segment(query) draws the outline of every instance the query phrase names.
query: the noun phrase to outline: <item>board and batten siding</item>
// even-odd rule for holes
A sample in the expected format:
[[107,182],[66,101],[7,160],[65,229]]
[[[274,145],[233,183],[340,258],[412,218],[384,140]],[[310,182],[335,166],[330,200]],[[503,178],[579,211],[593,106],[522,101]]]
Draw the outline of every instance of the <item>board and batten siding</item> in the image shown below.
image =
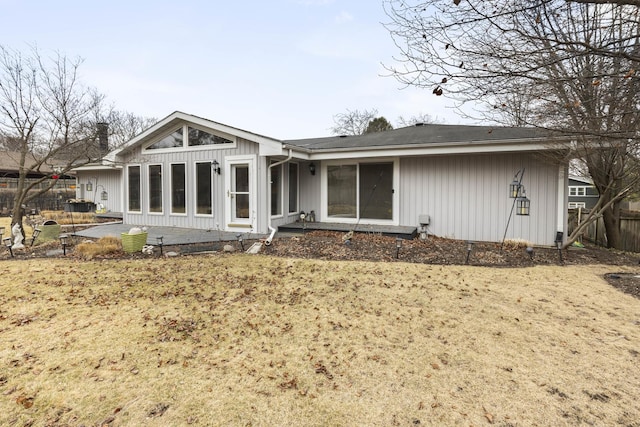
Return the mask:
[[[167,151],[160,153],[145,151],[138,147],[121,160],[127,165],[141,165],[141,179],[142,213],[132,213],[127,211],[127,193],[128,179],[126,166],[123,171],[123,219],[125,224],[153,226],[170,226],[208,230],[225,229],[225,207],[226,199],[225,188],[226,170],[224,170],[226,156],[251,155],[258,155],[259,145],[253,142],[238,138],[236,148],[221,148]],[[197,162],[211,162],[216,159],[222,168],[221,175],[213,174],[212,216],[195,216],[195,166]],[[171,214],[171,177],[170,168],[172,163],[184,163],[186,167],[186,214]],[[149,200],[148,165],[162,164],[163,208],[162,214],[149,213]],[[256,163],[256,173],[262,177],[264,164],[261,160]],[[259,205],[256,210],[260,213],[264,208],[264,197],[258,197]],[[264,186],[259,182],[259,188],[254,191],[264,192]],[[257,228],[266,228],[263,221]],[[264,230],[254,230],[258,232],[267,232]]]
[[[89,200],[96,204],[102,204],[108,212],[122,212],[122,196],[121,177],[122,171],[119,169],[112,170],[78,171],[76,177],[76,198],[81,199]],[[107,195],[107,199],[102,201],[102,196],[103,190]],[[88,183],[91,183],[91,191],[88,190]]]
[[468,155],[402,158],[400,162],[400,181],[399,185],[400,207],[400,225],[418,226],[418,215],[425,214],[430,216],[429,234],[448,238],[478,241],[502,241],[514,199],[508,198],[508,188],[516,173],[524,167],[525,171],[522,183],[526,189],[526,195],[531,201],[530,216],[520,216],[513,213],[506,235],[506,239],[523,239],[535,245],[552,245],[557,231],[559,167],[530,154],[489,154],[485,155]]

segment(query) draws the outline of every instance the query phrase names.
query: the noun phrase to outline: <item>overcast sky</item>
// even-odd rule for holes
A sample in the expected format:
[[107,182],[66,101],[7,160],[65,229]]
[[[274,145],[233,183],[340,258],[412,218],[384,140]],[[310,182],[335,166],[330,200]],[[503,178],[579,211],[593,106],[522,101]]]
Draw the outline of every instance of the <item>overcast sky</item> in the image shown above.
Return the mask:
[[335,114],[356,109],[376,109],[395,126],[400,115],[406,118],[423,113],[450,124],[463,123],[444,98],[433,96],[430,90],[402,87],[395,79],[386,76],[382,63],[390,63],[397,50],[382,23],[388,21],[380,0],[227,0],[136,1],[0,0],[0,44],[18,50],[28,50],[28,45],[35,45],[43,52],[56,50],[69,56],[85,58],[80,71],[84,82],[97,88],[118,108],[141,116],[162,118],[177,110],[275,138],[286,139],[328,136]]

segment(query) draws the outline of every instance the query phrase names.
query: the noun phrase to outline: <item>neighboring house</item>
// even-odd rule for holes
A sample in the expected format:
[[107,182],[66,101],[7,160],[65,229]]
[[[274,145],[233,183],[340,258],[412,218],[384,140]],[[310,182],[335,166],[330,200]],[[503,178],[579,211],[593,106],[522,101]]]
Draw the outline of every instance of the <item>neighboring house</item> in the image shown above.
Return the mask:
[[568,180],[568,209],[575,209],[580,208],[591,209],[597,204],[600,195],[590,179],[586,178],[570,176]]
[[[13,208],[15,195],[18,187],[20,164],[20,152],[14,151],[0,150],[0,215],[5,216],[9,214]],[[68,175],[61,175],[50,190],[32,200],[27,208],[40,210],[47,209],[62,209],[67,198],[72,197],[75,191],[75,177]],[[42,182],[36,183],[43,178],[51,177],[56,173],[50,165],[44,164],[38,168],[34,167],[37,163],[37,159],[32,154],[28,154],[25,163],[25,167],[34,169],[26,174],[26,185],[35,184],[35,190],[47,188],[51,183],[48,179]]]
[[[567,219],[567,164],[552,164],[539,152],[558,148],[558,140],[552,140],[533,129],[451,125],[421,125],[359,136],[335,137],[284,141],[260,135],[176,111],[105,157],[101,163],[77,169],[77,197],[101,202],[107,210],[123,213],[124,224],[185,227],[208,230],[267,233],[273,228],[298,220],[301,211],[315,211],[315,221],[330,223],[397,225],[418,226],[419,218],[429,216],[429,234],[458,239],[501,242],[505,233],[507,239],[523,239],[539,245],[552,245],[558,231],[565,231]],[[514,199],[509,198],[509,185],[518,171],[523,171],[522,181],[531,204],[530,216],[511,215]]]

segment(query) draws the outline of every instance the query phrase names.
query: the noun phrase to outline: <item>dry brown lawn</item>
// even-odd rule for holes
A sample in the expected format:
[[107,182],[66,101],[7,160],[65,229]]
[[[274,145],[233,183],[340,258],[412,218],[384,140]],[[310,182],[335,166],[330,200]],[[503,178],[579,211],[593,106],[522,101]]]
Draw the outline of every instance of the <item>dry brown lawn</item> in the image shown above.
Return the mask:
[[609,286],[601,276],[612,269],[606,266],[542,267],[514,269],[386,263],[312,261],[244,255],[206,255],[168,259],[85,261],[62,259],[40,259],[0,262],[0,426],[186,426],[425,426],[562,426],[566,425],[639,426],[640,413],[640,301]]

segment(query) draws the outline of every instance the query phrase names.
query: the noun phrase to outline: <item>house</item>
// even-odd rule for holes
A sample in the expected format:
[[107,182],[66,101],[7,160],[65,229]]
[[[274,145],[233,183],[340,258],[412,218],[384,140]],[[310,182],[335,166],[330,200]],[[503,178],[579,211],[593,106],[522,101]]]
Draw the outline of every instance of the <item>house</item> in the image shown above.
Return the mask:
[[[0,216],[7,216],[12,212],[20,174],[20,151],[0,150]],[[50,190],[31,200],[27,208],[39,210],[51,209],[55,210],[62,209],[64,202],[75,194],[75,177],[68,174],[63,174],[58,177]],[[25,167],[30,169],[25,176],[26,186],[33,185],[35,190],[45,189],[53,183],[48,179],[57,174],[49,164],[43,164],[38,167],[38,159],[30,152],[25,159]]]
[[[419,125],[359,136],[344,136],[283,141],[180,112],[174,112],[105,157],[102,162],[77,168],[77,198],[95,200],[107,210],[122,213],[125,225],[169,226],[238,232],[268,233],[278,227],[299,220],[301,212],[315,212],[315,221],[363,226],[369,224],[418,227],[423,224],[431,235],[476,241],[499,241],[518,238],[540,245],[553,245],[557,232],[565,230],[567,219],[567,165],[553,162],[550,157],[539,154],[569,141],[547,137],[535,129],[448,125]],[[514,215],[515,199],[509,197],[509,185],[515,177],[520,181],[530,203],[530,215]]]
[[599,194],[591,179],[574,176],[570,176],[568,180],[568,209],[575,209],[580,208],[591,209],[597,204],[599,198]]

